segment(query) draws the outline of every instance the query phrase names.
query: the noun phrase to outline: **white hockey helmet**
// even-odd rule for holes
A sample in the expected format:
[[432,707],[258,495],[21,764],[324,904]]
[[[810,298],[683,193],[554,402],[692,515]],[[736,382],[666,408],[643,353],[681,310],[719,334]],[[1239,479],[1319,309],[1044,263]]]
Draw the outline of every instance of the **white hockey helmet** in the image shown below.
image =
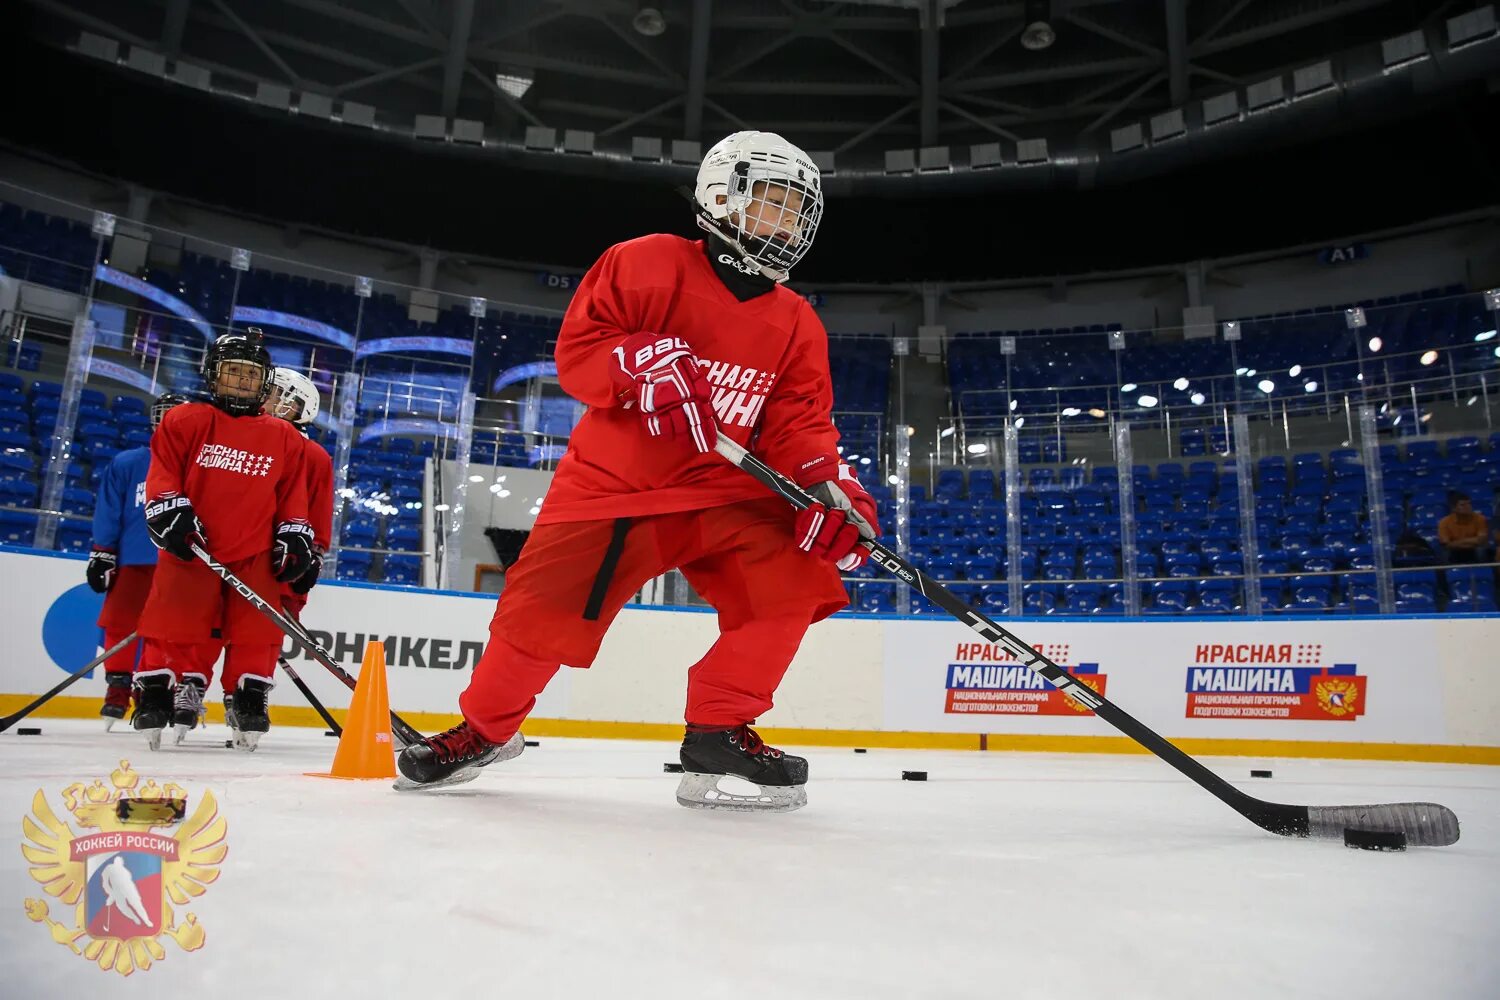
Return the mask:
[[[312,424],[320,410],[321,402],[319,393],[314,383],[306,376],[290,368],[277,367],[272,369],[269,381],[273,390],[266,404],[266,411],[270,415],[286,419],[300,427]],[[301,403],[300,411],[293,413],[293,403]]]
[[744,270],[758,272],[778,282],[786,281],[790,272],[811,247],[823,210],[820,172],[804,151],[773,132],[743,131],[726,136],[709,150],[699,168],[695,190],[699,227],[724,239],[740,255]]

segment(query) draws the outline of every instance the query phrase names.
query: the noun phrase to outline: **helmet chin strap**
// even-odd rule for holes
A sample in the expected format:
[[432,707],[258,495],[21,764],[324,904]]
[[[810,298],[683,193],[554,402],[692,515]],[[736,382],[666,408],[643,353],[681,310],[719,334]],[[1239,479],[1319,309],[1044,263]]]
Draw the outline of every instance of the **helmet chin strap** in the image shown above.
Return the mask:
[[736,238],[726,231],[728,227],[727,220],[723,223],[713,219],[704,212],[700,210],[696,217],[697,224],[706,232],[722,241],[746,263],[755,267],[761,275],[779,284],[788,280],[789,273],[771,268],[758,261],[743,248]]

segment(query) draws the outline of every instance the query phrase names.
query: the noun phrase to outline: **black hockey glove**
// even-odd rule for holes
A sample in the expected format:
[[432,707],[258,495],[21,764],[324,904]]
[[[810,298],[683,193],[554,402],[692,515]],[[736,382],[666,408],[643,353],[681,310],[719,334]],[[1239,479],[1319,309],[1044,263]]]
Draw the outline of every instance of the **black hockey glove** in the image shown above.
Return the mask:
[[310,569],[314,555],[314,535],[310,525],[300,521],[287,521],[277,526],[272,554],[272,561],[275,578],[280,582],[290,582],[298,579]]
[[114,550],[96,546],[90,551],[86,572],[87,585],[96,593],[105,593],[110,590],[115,580],[118,564],[118,555]]
[[177,494],[167,494],[159,499],[148,503],[145,508],[145,515],[150,536],[155,545],[182,560],[193,561],[196,557],[190,546],[194,544],[207,549],[206,533],[203,525],[196,515],[189,497]]
[[290,586],[291,591],[298,595],[306,595],[315,586],[318,581],[325,554],[321,549],[314,547],[311,565],[307,571],[293,581]]

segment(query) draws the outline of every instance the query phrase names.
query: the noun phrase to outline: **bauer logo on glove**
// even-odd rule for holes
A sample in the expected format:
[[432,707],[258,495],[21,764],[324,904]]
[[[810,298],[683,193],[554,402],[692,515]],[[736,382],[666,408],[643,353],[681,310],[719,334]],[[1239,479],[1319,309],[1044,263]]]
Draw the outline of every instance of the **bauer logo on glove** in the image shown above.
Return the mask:
[[638,408],[650,436],[672,440],[685,437],[699,454],[712,451],[718,425],[711,404],[711,388],[691,347],[681,337],[664,337],[648,331],[628,336],[613,352],[615,367],[611,373],[617,397],[625,408]]
[[198,518],[188,497],[180,494],[168,493],[147,504],[145,508],[145,516],[149,533],[154,544],[177,558],[190,561],[195,558],[192,545],[206,548],[206,534],[203,524]]
[[314,562],[314,532],[306,521],[289,521],[279,524],[276,530],[272,556],[272,563],[276,579],[281,582],[290,582],[298,579],[308,572]]
[[817,456],[798,466],[797,483],[819,501],[798,513],[795,524],[797,544],[803,550],[833,562],[844,572],[856,571],[869,558],[869,549],[859,543],[864,539],[877,537],[880,533],[875,502],[859,482],[852,468],[835,456]]

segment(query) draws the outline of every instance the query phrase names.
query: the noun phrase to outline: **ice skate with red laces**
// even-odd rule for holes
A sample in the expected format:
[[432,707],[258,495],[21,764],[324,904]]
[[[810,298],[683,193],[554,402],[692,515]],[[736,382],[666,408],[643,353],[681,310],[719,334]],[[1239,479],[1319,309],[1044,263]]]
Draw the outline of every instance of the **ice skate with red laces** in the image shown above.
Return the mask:
[[520,755],[525,747],[524,737],[519,731],[503,743],[491,743],[464,722],[448,731],[426,738],[405,748],[396,758],[400,775],[393,786],[399,790],[425,789],[466,783],[477,777],[482,768],[494,762],[508,760]]
[[[778,812],[788,812],[806,805],[807,760],[770,746],[747,724],[729,728],[689,724],[680,751],[680,759],[684,772],[676,795],[681,805],[691,808]],[[735,776],[760,787],[757,794],[745,794],[719,788],[719,780],[726,776]]]

